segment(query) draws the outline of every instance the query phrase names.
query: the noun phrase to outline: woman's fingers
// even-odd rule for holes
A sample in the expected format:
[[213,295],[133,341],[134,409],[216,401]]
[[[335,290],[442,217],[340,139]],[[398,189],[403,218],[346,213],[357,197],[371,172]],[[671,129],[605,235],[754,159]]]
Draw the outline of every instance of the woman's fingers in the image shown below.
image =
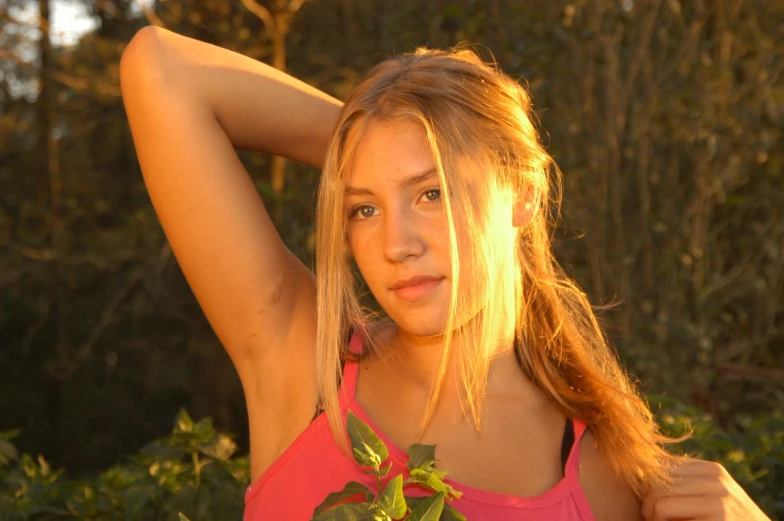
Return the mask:
[[672,483],[671,488],[651,490],[643,499],[641,506],[643,517],[650,521],[655,520],[696,519],[710,514],[717,507],[711,503],[716,503],[721,506],[721,498],[726,495],[726,488],[721,475],[724,470],[721,465],[699,460],[687,460],[671,471]]
[[669,489],[659,489],[650,492],[647,496],[652,499],[669,496],[699,496],[722,495],[726,488],[722,482],[714,478],[706,476],[699,476],[695,477],[675,477],[673,481],[673,486]]
[[693,459],[686,459],[671,470],[671,476],[676,477],[689,477],[700,476],[721,477],[727,474],[723,466],[716,462]]
[[689,520],[712,521],[770,521],[759,508],[723,467],[718,463],[692,459],[687,459],[671,470],[672,486],[668,489],[652,489],[644,497],[641,506],[642,515],[646,521],[674,521]]
[[646,521],[659,521],[694,520],[711,519],[714,513],[721,508],[721,501],[715,497],[709,496],[668,496],[666,497],[661,497],[649,504],[647,513],[643,510],[643,516]]

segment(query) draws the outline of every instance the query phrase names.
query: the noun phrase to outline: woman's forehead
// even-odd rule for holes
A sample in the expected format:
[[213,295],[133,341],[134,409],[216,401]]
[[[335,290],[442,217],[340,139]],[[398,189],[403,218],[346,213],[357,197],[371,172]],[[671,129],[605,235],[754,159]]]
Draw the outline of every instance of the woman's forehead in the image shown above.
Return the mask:
[[356,126],[348,133],[347,146],[351,151],[351,156],[344,174],[344,181],[347,186],[354,186],[362,183],[397,182],[414,175],[420,175],[435,168],[434,158],[424,128],[419,124],[407,121],[385,121],[371,120],[361,132]]

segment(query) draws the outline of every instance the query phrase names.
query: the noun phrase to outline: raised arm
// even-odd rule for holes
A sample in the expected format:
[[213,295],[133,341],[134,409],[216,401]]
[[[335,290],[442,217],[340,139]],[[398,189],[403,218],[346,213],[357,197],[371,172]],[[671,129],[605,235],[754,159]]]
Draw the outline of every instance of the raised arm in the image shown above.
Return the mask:
[[148,26],[139,31],[124,52],[121,63],[121,75],[124,99],[131,119],[131,110],[138,105],[134,100],[141,93],[135,92],[144,82],[160,96],[164,87],[173,90],[173,95],[187,97],[191,103],[198,103],[212,113],[225,132],[234,148],[267,152],[319,167],[323,166],[328,140],[343,103],[293,77],[246,56],[156,27]]
[[158,28],[150,27],[141,30],[127,46],[121,61],[121,82],[123,97],[144,180],[155,209],[179,263],[206,316],[235,364],[245,390],[251,428],[252,474],[257,475],[308,421],[316,404],[315,364],[315,282],[312,273],[286,248],[273,225],[257,191],[235,152],[236,147],[273,153],[316,166],[323,165],[328,140],[342,103],[295,79],[250,58]]

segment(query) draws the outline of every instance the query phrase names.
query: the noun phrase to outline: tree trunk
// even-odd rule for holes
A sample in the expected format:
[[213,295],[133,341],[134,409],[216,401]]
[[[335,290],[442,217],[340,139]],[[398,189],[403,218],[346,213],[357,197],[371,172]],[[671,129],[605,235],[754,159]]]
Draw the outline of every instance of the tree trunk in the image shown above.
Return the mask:
[[50,265],[49,300],[50,309],[49,314],[54,320],[54,356],[58,362],[51,367],[61,367],[62,363],[67,361],[66,312],[65,296],[61,281],[62,236],[64,231],[62,211],[62,181],[59,165],[57,143],[54,132],[56,114],[53,84],[51,79],[53,58],[50,36],[50,0],[39,0],[39,9],[41,37],[39,43],[41,62],[39,96],[37,102],[38,130],[38,156],[39,164],[37,169],[36,186],[38,204],[47,217],[44,236],[49,238],[49,247],[53,253]]
[[39,43],[40,60],[41,66],[40,73],[39,96],[37,102],[37,116],[38,130],[37,155],[38,163],[36,179],[36,197],[38,205],[42,208],[48,207],[51,201],[50,168],[50,139],[52,127],[51,114],[51,46],[49,32],[50,7],[49,0],[40,0],[39,5],[40,27],[41,35]]

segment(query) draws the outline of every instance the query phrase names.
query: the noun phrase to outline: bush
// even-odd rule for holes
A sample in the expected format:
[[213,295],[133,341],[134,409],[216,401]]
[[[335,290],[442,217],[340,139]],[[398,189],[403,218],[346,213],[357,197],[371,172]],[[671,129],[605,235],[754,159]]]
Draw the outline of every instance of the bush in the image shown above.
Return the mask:
[[[148,445],[126,463],[112,468],[91,479],[69,479],[62,470],[53,471],[42,456],[18,455],[10,440],[19,432],[0,433],[0,519],[9,521],[24,520],[40,521],[69,519],[178,521],[180,511],[193,521],[242,519],[244,491],[249,481],[249,461],[246,456],[234,457],[236,446],[229,435],[215,432],[210,418],[194,422],[185,411],[179,411],[172,434]],[[665,432],[677,436],[692,430],[693,436],[678,449],[695,457],[721,462],[772,519],[784,519],[784,414],[780,411],[767,415],[736,417],[737,433],[720,428],[710,416],[694,407],[659,397],[649,399],[655,405],[657,417]]]
[[[249,462],[247,457],[232,457],[237,447],[228,435],[216,433],[209,418],[195,423],[185,411],[180,411],[172,434],[146,446],[126,464],[113,467],[93,479],[79,480],[66,478],[61,471],[53,471],[42,456],[35,459],[28,455],[16,458],[15,450],[8,440],[16,433],[6,433],[0,447],[0,520],[92,519],[101,520],[179,520],[178,513],[183,511],[191,520],[241,519],[244,505],[243,494],[249,479]],[[7,465],[15,459],[15,466]]]

